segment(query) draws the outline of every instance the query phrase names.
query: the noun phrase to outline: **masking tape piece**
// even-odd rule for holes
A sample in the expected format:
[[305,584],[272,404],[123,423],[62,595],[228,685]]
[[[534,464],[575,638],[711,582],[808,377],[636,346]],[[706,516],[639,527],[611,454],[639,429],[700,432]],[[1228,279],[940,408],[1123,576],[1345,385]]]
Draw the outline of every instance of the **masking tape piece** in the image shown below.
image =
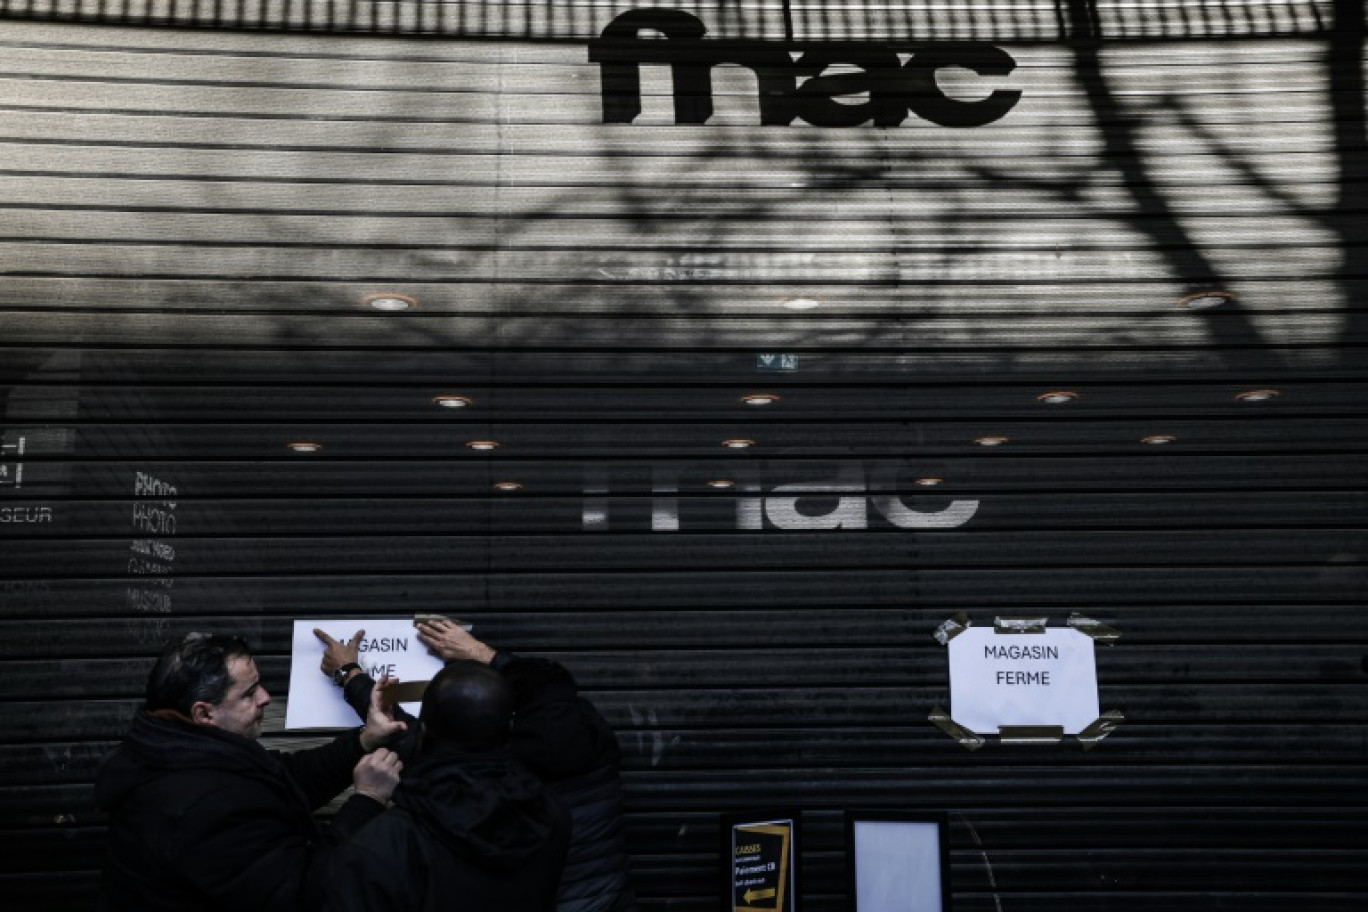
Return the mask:
[[424,694],[430,682],[426,681],[404,681],[392,686],[392,692],[394,696],[394,701],[400,703],[418,702],[422,700]]
[[1059,743],[1063,737],[1063,725],[1043,725],[1041,726],[999,726],[999,734],[1003,744],[1032,744]]
[[939,706],[934,706],[928,717],[934,724],[968,750],[976,750],[984,746],[986,739],[981,736],[969,731],[957,723]]
[[1078,734],[1078,738],[1084,750],[1090,750],[1111,733],[1123,722],[1125,717],[1120,711],[1110,710],[1101,715]]
[[995,619],[994,626],[995,632],[999,634],[1045,634],[1048,618],[1036,617],[1023,617],[1001,616]]
[[1067,622],[1069,626],[1105,645],[1112,645],[1122,634],[1114,628],[1074,612],[1069,618]]
[[955,637],[970,627],[972,623],[967,614],[963,612],[941,623],[932,636],[944,647]]
[[414,617],[414,621],[415,627],[418,623],[426,621],[443,620],[449,621],[467,632],[473,631],[473,623],[457,618],[453,618],[446,615],[433,613],[417,613]]

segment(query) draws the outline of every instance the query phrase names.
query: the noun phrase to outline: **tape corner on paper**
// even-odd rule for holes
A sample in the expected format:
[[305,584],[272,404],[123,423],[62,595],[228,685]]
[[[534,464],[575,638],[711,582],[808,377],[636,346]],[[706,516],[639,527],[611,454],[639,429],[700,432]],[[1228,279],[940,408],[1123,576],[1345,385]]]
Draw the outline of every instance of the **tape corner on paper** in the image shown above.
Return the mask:
[[987,739],[970,731],[954,721],[944,709],[938,705],[933,707],[928,717],[930,721],[966,749],[971,751],[981,749],[985,744]]
[[1110,710],[1103,713],[1095,720],[1076,735],[1084,751],[1090,750],[1119,727],[1125,719],[1124,715],[1116,710]]
[[1048,618],[1037,616],[1004,616],[995,617],[994,624],[994,631],[998,634],[1043,634],[1047,631]]
[[940,645],[947,646],[951,640],[972,626],[972,621],[965,612],[961,612],[946,620],[936,628],[933,636]]
[[1074,611],[1066,621],[1070,627],[1090,637],[1096,642],[1109,646],[1114,644],[1121,636],[1120,630]]

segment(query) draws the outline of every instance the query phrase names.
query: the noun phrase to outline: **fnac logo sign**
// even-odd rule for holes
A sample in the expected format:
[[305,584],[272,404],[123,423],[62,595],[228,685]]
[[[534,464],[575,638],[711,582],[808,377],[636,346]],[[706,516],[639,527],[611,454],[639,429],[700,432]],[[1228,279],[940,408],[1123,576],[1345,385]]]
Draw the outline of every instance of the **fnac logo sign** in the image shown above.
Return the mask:
[[[752,70],[758,78],[760,118],[763,125],[790,125],[796,119],[819,127],[850,127],[872,122],[876,126],[898,126],[911,114],[945,127],[979,127],[1004,117],[1022,97],[1019,90],[997,89],[983,99],[968,101],[949,97],[937,86],[936,70],[954,65],[984,76],[1007,76],[1017,66],[1010,54],[990,44],[960,43],[904,46],[859,42],[819,42],[787,43],[705,38],[707,28],[695,16],[677,10],[636,10],[617,16],[589,46],[589,60],[601,66],[603,113],[605,123],[631,123],[641,112],[640,65],[668,65],[672,72],[676,124],[705,124],[713,113],[711,69],[720,64],[738,64]],[[860,72],[823,73],[838,64],[856,67]],[[868,101],[851,104],[838,98],[864,94]],[[643,31],[653,31],[663,37],[640,37]],[[912,55],[905,64],[899,53]]]

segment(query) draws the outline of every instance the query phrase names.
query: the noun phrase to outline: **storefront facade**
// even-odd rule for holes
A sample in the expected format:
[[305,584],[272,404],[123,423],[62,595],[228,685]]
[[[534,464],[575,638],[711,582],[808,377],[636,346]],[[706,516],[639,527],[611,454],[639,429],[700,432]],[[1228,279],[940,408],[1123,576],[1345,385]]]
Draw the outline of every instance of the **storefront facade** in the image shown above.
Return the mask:
[[[48,3],[0,4],[0,207],[0,603],[3,881],[10,895],[71,909],[91,906],[104,831],[89,790],[95,767],[126,727],[157,644],[189,629],[227,630],[249,638],[274,694],[273,746],[310,741],[283,728],[292,619],[461,615],[494,645],[561,658],[617,728],[625,752],[637,884],[645,909],[720,909],[722,814],[775,805],[800,812],[799,864],[806,912],[847,911],[843,812],[866,807],[947,814],[956,910],[1360,910],[1366,901],[1368,448],[1363,252],[1368,241],[1363,8],[1351,2],[817,4],[485,3]],[[972,742],[951,726],[946,631],[1026,616],[1064,627],[1075,614],[1120,634],[1097,645],[1098,700],[1113,721],[1096,741]]]

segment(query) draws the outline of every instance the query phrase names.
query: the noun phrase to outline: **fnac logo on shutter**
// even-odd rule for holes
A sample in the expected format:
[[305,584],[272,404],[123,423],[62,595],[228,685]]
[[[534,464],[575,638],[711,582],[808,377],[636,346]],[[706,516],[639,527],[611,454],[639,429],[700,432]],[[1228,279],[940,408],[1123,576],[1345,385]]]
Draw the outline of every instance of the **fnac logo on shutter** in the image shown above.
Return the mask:
[[[589,61],[600,64],[604,123],[631,123],[641,112],[640,68],[644,63],[670,66],[676,124],[705,124],[713,113],[711,68],[724,64],[740,64],[757,74],[761,125],[786,126],[796,119],[822,127],[898,126],[911,114],[949,128],[982,126],[1002,118],[1020,101],[1020,90],[996,89],[982,99],[969,101],[949,97],[937,86],[937,69],[959,66],[983,76],[1008,76],[1017,66],[1011,55],[998,47],[979,43],[943,43],[905,46],[864,42],[811,42],[791,43],[705,38],[707,29],[697,17],[679,10],[655,9],[626,12],[607,24],[600,37],[589,42]],[[841,63],[859,70],[822,75],[831,67]],[[868,101],[850,104],[838,98],[864,94]],[[653,31],[663,37],[640,37],[643,31]],[[899,53],[912,56],[903,64]]]

